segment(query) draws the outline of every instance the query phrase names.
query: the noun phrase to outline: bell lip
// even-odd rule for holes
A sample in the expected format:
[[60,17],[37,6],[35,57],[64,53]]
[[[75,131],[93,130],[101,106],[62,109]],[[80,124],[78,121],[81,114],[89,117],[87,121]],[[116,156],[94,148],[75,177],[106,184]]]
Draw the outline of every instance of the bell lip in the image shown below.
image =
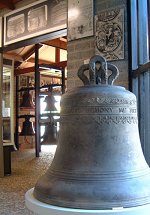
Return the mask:
[[[102,209],[106,210],[118,207],[128,208],[135,207],[143,205],[150,204],[150,186],[147,186],[150,178],[150,171],[148,167],[146,172],[145,169],[145,174],[141,173],[140,175],[136,175],[132,177],[127,178],[123,177],[119,177],[114,181],[113,179],[109,180],[100,180],[100,182],[97,180],[92,181],[90,180],[84,180],[85,183],[83,183],[83,179],[77,180],[72,179],[72,181],[69,177],[67,181],[64,177],[58,178],[53,175],[50,175],[48,172],[39,179],[36,184],[33,191],[33,196],[38,200],[45,203],[57,206],[64,207],[84,209],[92,209],[96,210]],[[99,189],[95,189],[95,181],[97,182],[96,184]],[[125,187],[124,188],[125,193],[123,193],[121,187]],[[73,189],[75,191],[73,195],[71,193]],[[141,190],[136,190],[141,186]],[[106,190],[102,190],[105,186]],[[128,192],[128,190],[132,190],[132,192]],[[112,187],[112,192],[109,191]],[[64,191],[65,197],[63,194],[63,190]],[[90,189],[93,192],[89,192]],[[76,191],[74,189],[76,186]],[[78,195],[80,191],[80,196]],[[108,186],[110,189],[107,189]],[[92,193],[97,192],[94,194]],[[87,190],[87,192],[84,191]]]
[[[76,202],[69,200],[68,201],[64,200],[64,201],[53,198],[49,198],[49,196],[41,192],[38,192],[34,187],[33,194],[34,198],[41,202],[55,206],[67,208],[89,210],[111,210],[114,208],[129,208],[142,206],[150,204],[150,197],[145,197],[138,199],[139,198],[132,200],[132,199],[125,201],[126,200],[120,201],[105,201],[99,202],[101,201],[94,202],[91,201],[90,202],[91,203],[92,202],[92,205],[90,204],[89,205],[89,201],[78,201]],[[44,194],[44,199],[43,197]]]
[[33,195],[33,193],[34,187],[30,189],[25,193],[25,202],[28,209],[29,209],[35,213],[39,213],[39,208],[41,211],[42,209],[41,214],[42,215],[47,212],[48,212],[48,214],[58,215],[58,212],[63,212],[63,214],[68,214],[75,215],[79,213],[81,215],[87,214],[91,215],[95,214],[96,215],[97,213],[100,214],[108,214],[108,211],[110,215],[121,214],[132,214],[137,215],[140,210],[140,214],[149,215],[150,205],[150,204],[147,204],[136,207],[126,208],[119,207],[115,208],[113,208],[110,210],[104,210],[80,209],[64,207],[57,206],[49,204],[46,204],[40,201],[40,203]]

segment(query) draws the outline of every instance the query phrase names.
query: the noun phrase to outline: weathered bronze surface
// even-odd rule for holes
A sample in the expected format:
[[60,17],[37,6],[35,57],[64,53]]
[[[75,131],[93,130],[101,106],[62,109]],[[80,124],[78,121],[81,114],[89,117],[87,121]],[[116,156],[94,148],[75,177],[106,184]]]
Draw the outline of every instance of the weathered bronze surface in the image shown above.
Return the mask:
[[43,139],[41,143],[41,145],[48,145],[53,144],[51,145],[56,144],[57,144],[57,128],[53,122],[48,123],[45,127],[45,131],[43,137],[42,137]]
[[35,135],[34,126],[33,127],[33,122],[30,121],[30,116],[28,115],[25,116],[25,121],[23,123],[22,129],[19,135],[22,136],[31,136]]
[[51,91],[48,95],[47,97],[46,95],[44,102],[46,102],[46,106],[45,111],[57,111],[57,110],[55,106],[55,99],[53,95],[52,96]]
[[20,108],[33,108],[36,106],[34,104],[32,95],[28,92],[30,91],[28,90],[24,92],[22,96],[22,101],[20,105]]
[[[136,99],[135,95],[121,87],[111,85],[118,74],[118,70],[114,65],[107,63],[103,57],[97,56],[93,56],[88,64],[81,66],[77,74],[82,80],[85,86],[77,88],[63,95],[61,103],[61,123],[59,141],[55,156],[51,165],[47,172],[38,181],[34,190],[34,196],[39,200],[46,203],[58,206],[85,209],[109,209],[117,207],[130,207],[142,205],[150,203],[150,170],[143,155],[139,138]],[[107,69],[112,71],[111,75],[107,78]],[[83,73],[89,69],[89,78]]]

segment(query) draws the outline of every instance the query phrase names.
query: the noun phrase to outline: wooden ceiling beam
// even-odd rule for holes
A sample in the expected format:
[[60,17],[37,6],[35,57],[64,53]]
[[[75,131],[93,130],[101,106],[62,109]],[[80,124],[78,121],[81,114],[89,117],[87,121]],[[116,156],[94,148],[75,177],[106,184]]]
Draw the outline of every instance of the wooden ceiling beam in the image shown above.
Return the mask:
[[[34,46],[29,50],[22,56],[23,60],[24,61],[28,60],[28,57],[29,59],[32,55],[33,54],[35,53],[35,46]],[[38,44],[38,49],[40,49],[43,45],[42,44]]]
[[50,64],[41,64],[38,66],[42,68],[45,69],[43,68],[48,69],[53,69],[51,68],[58,69],[65,68],[67,65],[67,61],[60,61],[62,62],[58,62]]
[[15,61],[14,64],[14,68],[18,68],[20,66],[22,62],[18,61]]
[[[39,64],[51,64],[55,62],[45,60],[39,59]],[[27,60],[27,62],[34,63],[35,63],[35,58],[31,58]]]
[[[33,56],[31,55],[35,53],[35,46],[34,46],[26,52],[21,58],[22,60],[21,59],[19,63],[19,61],[15,62],[15,68],[19,67],[22,63],[24,61],[31,62],[31,63],[35,63],[35,59],[33,57],[31,61],[30,61],[30,57]],[[38,49],[39,47],[39,49],[43,46],[39,44]],[[41,63],[43,63],[42,61]]]
[[9,9],[14,10],[15,8],[15,6],[12,0],[0,0],[0,3],[5,7]]
[[14,69],[14,74],[15,76],[28,73],[31,73],[35,71],[35,67],[33,67],[35,66],[21,69]]
[[67,42],[62,41],[59,39],[52,39],[54,40],[45,41],[47,42],[43,42],[41,43],[49,46],[51,46],[56,47],[62,49],[67,50]]
[[[42,74],[41,73],[42,77],[49,78],[49,77],[53,78],[62,79],[62,77],[61,76],[53,75],[48,75]],[[65,80],[67,80],[67,77],[65,77]]]
[[55,48],[55,62],[60,62],[60,49],[59,48]]
[[[44,70],[55,68],[53,69],[65,68],[67,65],[67,61],[61,61],[63,62],[48,64],[39,64],[39,69],[40,71],[46,69]],[[35,67],[34,66],[32,67],[25,68],[21,69],[16,69],[14,70],[14,74],[15,76],[28,73],[31,73],[35,71]]]
[[21,56],[17,55],[14,53],[4,53],[3,56],[3,58],[8,59],[10,59],[16,61],[21,61],[22,63],[23,60]]

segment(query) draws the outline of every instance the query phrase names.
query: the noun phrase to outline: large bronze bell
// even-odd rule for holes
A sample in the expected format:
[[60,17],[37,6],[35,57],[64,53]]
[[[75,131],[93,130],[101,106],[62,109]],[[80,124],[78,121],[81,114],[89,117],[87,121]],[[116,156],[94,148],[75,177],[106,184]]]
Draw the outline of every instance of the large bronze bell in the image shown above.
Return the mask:
[[54,112],[58,111],[57,110],[55,106],[55,102],[56,102],[54,97],[50,91],[47,96],[45,98],[44,102],[46,102],[46,106],[45,111]]
[[34,108],[35,106],[34,101],[33,103],[33,98],[29,91],[30,90],[28,90],[24,92],[22,96],[22,101],[20,105],[20,108]]
[[45,126],[45,131],[43,137],[42,135],[43,141],[42,139],[41,145],[51,145],[55,144],[53,145],[57,144],[57,128],[53,122],[51,122],[46,125]]
[[[34,197],[43,202],[50,204],[64,207],[86,209],[110,209],[118,207],[126,208],[148,204],[150,203],[150,170],[143,155],[139,138],[136,99],[135,95],[122,87],[116,86],[112,86],[112,84],[118,74],[118,70],[114,65],[107,63],[103,57],[96,55],[90,59],[90,63],[79,67],[78,75],[85,85],[72,90],[62,96],[61,105],[61,119],[59,141],[55,155],[51,165],[47,172],[38,181],[34,189]],[[108,78],[106,68],[113,72]],[[84,73],[87,70],[89,70],[89,80]]]
[[35,131],[33,126],[33,122],[30,121],[30,115],[26,115],[25,117],[25,121],[23,123],[22,129],[19,135],[22,136],[31,136],[35,135]]

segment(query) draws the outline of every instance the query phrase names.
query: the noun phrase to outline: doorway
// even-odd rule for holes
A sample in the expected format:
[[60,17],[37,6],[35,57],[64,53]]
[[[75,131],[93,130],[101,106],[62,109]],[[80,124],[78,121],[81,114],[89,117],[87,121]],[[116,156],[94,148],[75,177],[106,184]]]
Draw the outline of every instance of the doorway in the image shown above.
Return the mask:
[[[42,149],[41,145],[47,126],[49,129],[52,123],[54,124],[52,129],[55,130],[56,135],[58,136],[59,130],[59,122],[60,108],[59,104],[61,95],[67,90],[67,39],[65,35],[60,37],[40,42],[37,44],[31,44],[27,46],[23,42],[23,46],[16,49],[5,51],[3,55],[4,59],[13,59],[14,63],[14,74],[15,80],[14,84],[15,98],[14,110],[15,120],[14,126],[15,132],[15,144],[18,149],[22,148],[26,148],[35,147],[35,153],[37,158]],[[46,113],[44,110],[44,101],[48,97],[45,93],[53,95],[55,99],[56,113],[51,111]],[[26,121],[33,129],[33,134],[29,133],[23,133],[23,135],[20,134]],[[31,107],[20,107],[25,91],[27,94],[26,100],[30,103],[32,103]],[[49,143],[47,145],[51,144],[49,139]]]

